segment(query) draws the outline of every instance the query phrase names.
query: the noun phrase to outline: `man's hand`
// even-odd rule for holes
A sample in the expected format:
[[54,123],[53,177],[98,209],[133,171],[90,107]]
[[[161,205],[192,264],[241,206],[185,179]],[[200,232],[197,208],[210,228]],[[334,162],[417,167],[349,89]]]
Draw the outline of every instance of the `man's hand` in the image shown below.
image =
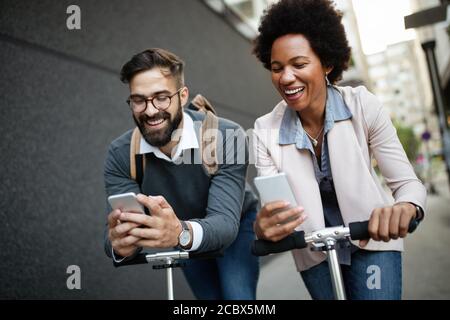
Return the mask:
[[[393,206],[382,208],[377,208],[373,210],[369,223],[368,231],[372,239],[376,241],[382,241],[387,242],[393,239],[403,238],[407,235],[410,222],[416,218],[416,207],[410,203],[402,202],[403,203],[398,203]],[[370,239],[360,240],[360,246],[365,247]]]
[[[258,238],[259,239],[263,239],[275,242],[280,240],[291,234],[297,226],[304,222],[307,216],[303,213],[304,209],[302,207],[298,207],[287,209],[290,204],[283,201],[278,201],[265,204],[257,215],[254,225],[254,230]],[[294,219],[286,223],[283,223],[289,219]]]
[[155,197],[138,194],[137,199],[141,204],[148,208],[151,215],[147,215],[123,212],[119,215],[119,219],[123,222],[135,224],[141,226],[138,228],[131,228],[128,232],[129,235],[139,239],[135,244],[142,247],[157,248],[168,248],[178,246],[178,237],[182,229],[181,224],[174,212],[172,208],[167,202],[164,197],[160,196]]
[[134,253],[138,246],[136,243],[141,239],[139,238],[128,234],[128,232],[134,228],[138,227],[138,224],[131,222],[120,223],[119,218],[122,212],[119,210],[113,210],[108,216],[108,236],[111,243],[112,247],[116,253],[123,257],[127,257]]

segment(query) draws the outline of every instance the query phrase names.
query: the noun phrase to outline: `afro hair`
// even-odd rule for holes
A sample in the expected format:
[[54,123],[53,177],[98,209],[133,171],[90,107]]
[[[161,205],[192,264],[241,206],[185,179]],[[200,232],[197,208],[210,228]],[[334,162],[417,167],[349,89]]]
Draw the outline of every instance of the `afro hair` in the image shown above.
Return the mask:
[[351,55],[351,49],[349,46],[344,27],[342,23],[342,13],[336,10],[332,0],[282,0],[273,5],[266,11],[261,19],[260,25],[258,30],[259,34],[254,41],[254,45],[253,52],[262,63],[265,68],[270,70],[271,56],[272,45],[277,38],[289,34],[301,34],[307,38],[312,49],[319,58],[322,64],[327,67],[334,67],[328,76],[331,83],[335,83],[342,78],[342,74],[348,67]]

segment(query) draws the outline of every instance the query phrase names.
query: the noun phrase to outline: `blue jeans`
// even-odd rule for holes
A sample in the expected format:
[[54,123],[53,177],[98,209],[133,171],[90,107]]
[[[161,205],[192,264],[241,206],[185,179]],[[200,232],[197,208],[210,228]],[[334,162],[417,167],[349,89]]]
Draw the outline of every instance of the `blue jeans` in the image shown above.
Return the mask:
[[184,274],[193,292],[197,299],[208,300],[256,300],[256,291],[259,274],[259,259],[251,254],[251,246],[255,236],[253,229],[253,224],[257,211],[246,212],[240,223],[239,232],[237,237],[230,247],[225,250],[223,257],[209,260],[197,260],[193,259],[188,261],[183,269]]
[[[351,257],[351,265],[341,265],[342,273],[347,299],[354,300],[400,300],[402,293],[402,266],[401,253],[394,251],[369,251],[360,249],[353,253]],[[328,262],[324,261],[318,265],[300,273],[304,282],[312,298],[316,300],[330,300],[334,298]]]

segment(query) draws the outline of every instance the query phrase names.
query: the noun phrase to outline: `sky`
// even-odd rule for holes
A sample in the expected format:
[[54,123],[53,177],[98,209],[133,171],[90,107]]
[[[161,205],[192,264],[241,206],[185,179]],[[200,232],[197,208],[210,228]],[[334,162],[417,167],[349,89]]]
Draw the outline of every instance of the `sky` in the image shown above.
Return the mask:
[[385,50],[387,45],[413,39],[415,38],[415,31],[411,29],[407,30],[404,29],[404,16],[412,13],[409,0],[352,0],[358,23],[363,50],[366,55],[376,53]]

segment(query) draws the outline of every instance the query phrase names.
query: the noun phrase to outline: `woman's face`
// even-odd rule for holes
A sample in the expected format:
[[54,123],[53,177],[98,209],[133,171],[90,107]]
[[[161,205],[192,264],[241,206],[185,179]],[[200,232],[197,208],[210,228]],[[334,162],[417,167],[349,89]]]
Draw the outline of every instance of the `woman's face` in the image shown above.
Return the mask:
[[326,87],[325,74],[331,70],[331,68],[325,68],[318,57],[313,51],[308,40],[302,34],[289,34],[278,38],[274,41],[271,51],[271,74],[272,82],[280,94],[290,107],[297,111],[302,111],[308,108],[324,107],[326,99]]

